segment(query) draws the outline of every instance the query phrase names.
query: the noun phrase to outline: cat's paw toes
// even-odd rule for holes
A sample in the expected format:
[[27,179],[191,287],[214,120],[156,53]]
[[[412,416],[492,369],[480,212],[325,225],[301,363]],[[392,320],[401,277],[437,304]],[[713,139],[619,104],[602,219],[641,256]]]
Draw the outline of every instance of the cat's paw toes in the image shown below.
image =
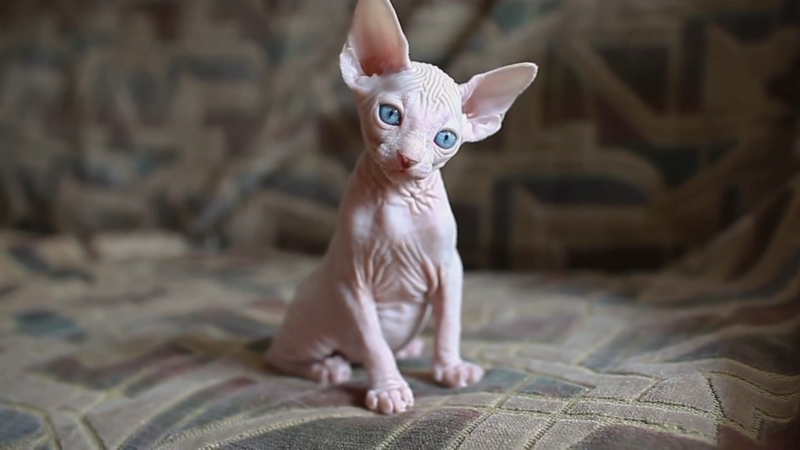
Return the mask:
[[482,367],[474,363],[461,361],[453,364],[434,364],[433,376],[435,380],[444,386],[452,388],[459,388],[468,386],[476,383],[481,380],[484,374]]
[[383,414],[391,414],[404,412],[413,406],[414,402],[414,398],[413,393],[408,385],[403,382],[400,384],[372,389],[367,392],[365,404],[369,410]]
[[396,353],[396,359],[411,359],[420,357],[422,354],[425,346],[424,341],[420,338],[415,338],[408,344]]
[[343,383],[349,380],[352,373],[352,369],[350,363],[342,357],[337,355],[325,358],[323,361],[315,363],[311,366],[310,373],[310,378],[323,385],[333,385]]

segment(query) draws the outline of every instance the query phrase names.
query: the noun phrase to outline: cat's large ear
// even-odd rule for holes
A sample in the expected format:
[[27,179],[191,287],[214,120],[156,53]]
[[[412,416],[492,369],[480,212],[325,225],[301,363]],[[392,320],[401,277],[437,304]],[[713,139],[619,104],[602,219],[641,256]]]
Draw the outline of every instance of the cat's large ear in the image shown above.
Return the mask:
[[352,90],[363,86],[364,79],[374,75],[381,75],[398,72],[410,67],[408,43],[390,0],[358,0],[355,10],[347,41],[340,56],[340,67],[344,81]]
[[476,75],[467,82],[460,85],[462,97],[462,110],[466,117],[467,122],[462,133],[462,139],[466,142],[478,142],[491,136],[500,130],[505,115],[519,95],[526,90],[535,78],[538,70],[537,66],[532,63],[518,63]]

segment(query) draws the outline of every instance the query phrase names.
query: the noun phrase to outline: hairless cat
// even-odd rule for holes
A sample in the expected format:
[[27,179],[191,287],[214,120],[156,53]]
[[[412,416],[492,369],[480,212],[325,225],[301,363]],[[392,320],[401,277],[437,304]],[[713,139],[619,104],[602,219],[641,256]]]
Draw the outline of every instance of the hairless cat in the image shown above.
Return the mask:
[[440,385],[456,388],[474,384],[484,376],[482,367],[462,359],[460,351],[463,266],[456,245],[456,224],[440,171],[463,143],[480,141],[498,132],[507,111],[534,80],[538,67],[531,63],[513,64],[475,76],[461,85],[435,66],[409,60],[408,44],[390,0],[359,0],[340,60],[342,78],[354,94],[366,148],[353,171],[340,206],[337,228],[320,265],[299,285],[287,313],[265,356],[268,365],[286,374],[307,378],[326,385],[346,382],[351,376],[351,362],[364,364],[370,385],[364,402],[370,410],[385,414],[402,412],[414,405],[413,393],[398,368],[396,359],[419,357],[424,345],[419,335],[432,310],[434,323],[432,376]]

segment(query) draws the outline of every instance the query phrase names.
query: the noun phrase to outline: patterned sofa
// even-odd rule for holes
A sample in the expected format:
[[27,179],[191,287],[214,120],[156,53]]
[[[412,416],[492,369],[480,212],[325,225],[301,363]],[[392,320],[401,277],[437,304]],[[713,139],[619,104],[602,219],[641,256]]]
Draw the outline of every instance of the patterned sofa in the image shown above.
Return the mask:
[[362,144],[350,97],[339,77],[337,60],[354,2],[318,0],[133,0],[56,2],[0,1],[0,441],[1,448],[69,449],[238,448],[267,449],[389,448],[800,449],[800,4],[792,0],[393,0],[411,42],[412,58],[442,65],[458,80],[502,64],[528,60],[540,65],[539,77],[508,114],[503,132],[480,144],[465,147],[444,171],[460,229],[459,246],[466,264],[463,351],[488,369],[483,382],[457,391],[436,387],[426,372],[429,356],[401,363],[419,401],[413,411],[385,418],[362,409],[363,371],[349,384],[326,388],[266,372],[260,359],[299,279],[312,268],[332,232],[342,187]]

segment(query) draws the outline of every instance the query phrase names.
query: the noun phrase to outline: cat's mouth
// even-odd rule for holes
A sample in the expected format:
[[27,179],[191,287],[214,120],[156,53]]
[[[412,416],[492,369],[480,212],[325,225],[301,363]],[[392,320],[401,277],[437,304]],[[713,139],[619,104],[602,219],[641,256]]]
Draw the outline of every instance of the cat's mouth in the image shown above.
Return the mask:
[[387,177],[393,181],[399,182],[406,181],[417,181],[425,179],[429,174],[418,170],[398,169],[384,169],[384,172]]

